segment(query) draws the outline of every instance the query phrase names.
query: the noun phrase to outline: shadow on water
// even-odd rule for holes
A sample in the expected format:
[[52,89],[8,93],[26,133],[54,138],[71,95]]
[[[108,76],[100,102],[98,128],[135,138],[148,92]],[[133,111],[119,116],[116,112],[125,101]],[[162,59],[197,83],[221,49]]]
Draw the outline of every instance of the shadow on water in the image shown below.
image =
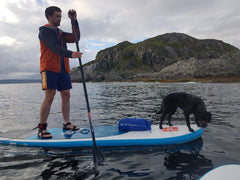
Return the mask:
[[184,179],[192,179],[190,180],[198,179],[204,174],[208,171],[213,168],[213,164],[211,160],[207,158],[200,154],[200,149],[202,149],[203,144],[203,140],[204,139],[200,138],[192,142],[186,144],[185,147],[180,148],[167,154],[167,155],[164,159],[164,165],[166,169],[171,171],[175,171],[174,177],[168,178],[168,180],[173,179],[181,180]]
[[[163,156],[163,161],[158,161],[159,166],[165,166],[166,169],[174,172],[171,178],[168,178],[169,176],[164,177],[164,172],[160,172],[162,179],[198,179],[200,177],[213,167],[212,161],[206,158],[199,153],[202,148],[203,142],[202,138],[197,139],[197,140],[187,143],[175,145],[150,147],[152,151],[143,150],[143,147],[140,148],[143,154],[147,156],[155,155],[157,159],[159,155]],[[121,169],[112,167],[112,168],[106,170],[111,172],[116,173],[120,176],[127,178],[134,177],[139,177],[148,179],[149,178],[154,178],[154,174],[159,173],[147,168],[132,170],[134,168],[129,168],[130,170],[125,170],[126,168]],[[140,150],[135,148],[135,154]],[[134,150],[133,146],[131,150]],[[131,156],[131,152],[130,154],[129,156]]]
[[[113,179],[118,178],[123,179],[135,177],[142,178],[151,178],[152,175],[157,173],[155,169],[148,168],[142,164],[147,162],[151,156],[155,159],[162,155],[162,160],[159,165],[170,171],[174,171],[174,173],[170,179],[181,179],[187,176],[192,178],[199,177],[198,178],[213,167],[212,162],[199,153],[203,145],[203,141],[201,137],[196,140],[188,143],[165,146],[136,146],[114,147],[105,147],[101,149],[105,156],[106,160],[102,166],[94,167],[92,163],[92,149],[81,149],[77,148],[69,150],[61,150],[57,149],[53,150],[49,150],[45,149],[41,154],[46,156],[45,160],[47,166],[41,173],[42,179],[65,179],[63,178],[72,179]],[[137,156],[141,157],[141,161],[134,157],[134,162],[129,160],[132,156]]]
[[89,179],[87,178],[93,179],[98,176],[99,172],[97,168],[90,164],[90,165],[85,163],[77,158],[73,157],[70,158],[70,157],[65,158],[61,157],[56,158],[52,159],[52,161],[48,163],[47,167],[41,174],[42,179]]
[[26,147],[9,146],[5,146],[6,150],[10,148],[12,152],[6,157],[1,159],[2,162],[8,162],[8,164],[1,164],[1,173],[7,175],[9,170],[14,169],[16,173],[21,172],[18,176],[24,178],[23,170],[29,167],[35,168],[33,172],[25,171],[31,179],[127,179],[135,177],[136,178],[146,179],[156,178],[156,175],[160,175],[165,179],[184,179],[184,177],[191,177],[190,179],[198,178],[213,167],[211,160],[205,158],[200,152],[203,146],[203,139],[199,138],[191,142],[180,144],[164,146],[136,146],[114,147],[107,147],[101,148],[106,160],[102,166],[94,167],[93,163],[92,150],[91,148],[58,149],[46,149]]
[[212,161],[206,158],[198,152],[194,153],[188,153],[176,152],[168,155],[164,160],[164,165],[167,169],[168,170],[173,171],[177,171],[174,177],[168,178],[171,179],[189,179],[194,180],[192,179],[197,179],[207,172],[213,168],[213,164]]

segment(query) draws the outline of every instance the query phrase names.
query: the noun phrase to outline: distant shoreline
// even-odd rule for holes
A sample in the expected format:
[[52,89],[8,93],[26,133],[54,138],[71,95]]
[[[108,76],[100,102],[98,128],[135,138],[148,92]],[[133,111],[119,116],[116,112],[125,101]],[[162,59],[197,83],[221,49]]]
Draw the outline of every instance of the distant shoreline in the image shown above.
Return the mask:
[[[154,79],[148,78],[134,79],[130,80],[112,81],[89,81],[92,82],[152,82],[169,83],[180,83],[191,82],[208,83],[240,83],[240,77],[208,77],[206,78],[197,78],[179,79]],[[72,83],[80,83],[82,82],[76,81],[72,81]]]
[[0,84],[12,84],[27,83],[41,83],[41,80],[39,79],[2,79],[4,80],[0,80]]
[[178,79],[158,79],[160,80],[149,79],[133,80],[134,81],[138,81],[149,82],[153,81],[152,82],[171,83],[191,82],[208,83],[240,83],[240,77],[208,77],[206,78],[194,78]]

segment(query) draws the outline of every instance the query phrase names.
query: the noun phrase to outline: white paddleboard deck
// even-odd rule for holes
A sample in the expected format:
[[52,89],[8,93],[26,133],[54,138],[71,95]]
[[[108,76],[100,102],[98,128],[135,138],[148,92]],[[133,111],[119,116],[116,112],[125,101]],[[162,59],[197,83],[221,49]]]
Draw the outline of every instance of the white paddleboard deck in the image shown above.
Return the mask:
[[[98,126],[94,127],[95,137],[97,146],[134,146],[157,145],[163,145],[178,144],[187,142],[192,141],[200,137],[203,133],[203,129],[198,127],[195,124],[190,126],[196,131],[190,133],[186,125],[181,125],[166,127],[160,130],[158,125],[152,125],[151,130],[141,131],[133,131],[123,132],[118,130],[118,126]],[[52,134],[53,138],[51,139],[38,139],[36,132],[26,137],[26,134],[22,136],[18,134],[15,138],[12,134],[10,137],[9,133],[0,133],[0,144],[11,144],[23,146],[44,147],[60,148],[77,147],[92,147],[92,140],[91,133],[89,128],[85,128],[81,130],[76,132],[70,131],[64,131],[60,128],[52,128],[47,130]],[[14,133],[14,131],[11,132]]]

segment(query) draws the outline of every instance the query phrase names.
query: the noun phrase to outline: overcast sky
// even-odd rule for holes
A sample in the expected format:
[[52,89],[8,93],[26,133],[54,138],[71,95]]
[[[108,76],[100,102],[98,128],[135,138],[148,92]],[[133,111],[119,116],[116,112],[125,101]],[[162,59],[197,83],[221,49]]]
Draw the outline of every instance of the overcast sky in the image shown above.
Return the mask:
[[[47,23],[44,13],[46,7],[53,5],[60,7],[62,10],[62,19],[60,28],[67,32],[71,31],[70,21],[67,16],[68,9],[76,9],[81,32],[80,49],[84,54],[82,58],[83,64],[95,59],[96,53],[100,50],[109,47],[126,40],[135,43],[151,37],[170,32],[178,32],[185,33],[199,39],[218,39],[240,48],[240,36],[239,32],[240,28],[240,0],[70,0],[0,0],[0,79],[23,78],[40,78],[39,69],[39,65],[40,49],[38,37],[39,27]],[[70,59],[71,68],[78,66],[78,59]],[[70,50],[75,50],[75,43],[68,46]]]

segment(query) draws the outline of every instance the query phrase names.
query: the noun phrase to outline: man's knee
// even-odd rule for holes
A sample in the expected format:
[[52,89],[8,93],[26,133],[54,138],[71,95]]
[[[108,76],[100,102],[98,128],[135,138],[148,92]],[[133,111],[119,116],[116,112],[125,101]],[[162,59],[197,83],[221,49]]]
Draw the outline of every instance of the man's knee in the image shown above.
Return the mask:
[[45,90],[45,99],[50,103],[52,103],[54,99],[55,93],[56,95],[56,90]]
[[64,102],[65,101],[69,101],[70,99],[70,90],[64,90],[60,92],[61,96]]

